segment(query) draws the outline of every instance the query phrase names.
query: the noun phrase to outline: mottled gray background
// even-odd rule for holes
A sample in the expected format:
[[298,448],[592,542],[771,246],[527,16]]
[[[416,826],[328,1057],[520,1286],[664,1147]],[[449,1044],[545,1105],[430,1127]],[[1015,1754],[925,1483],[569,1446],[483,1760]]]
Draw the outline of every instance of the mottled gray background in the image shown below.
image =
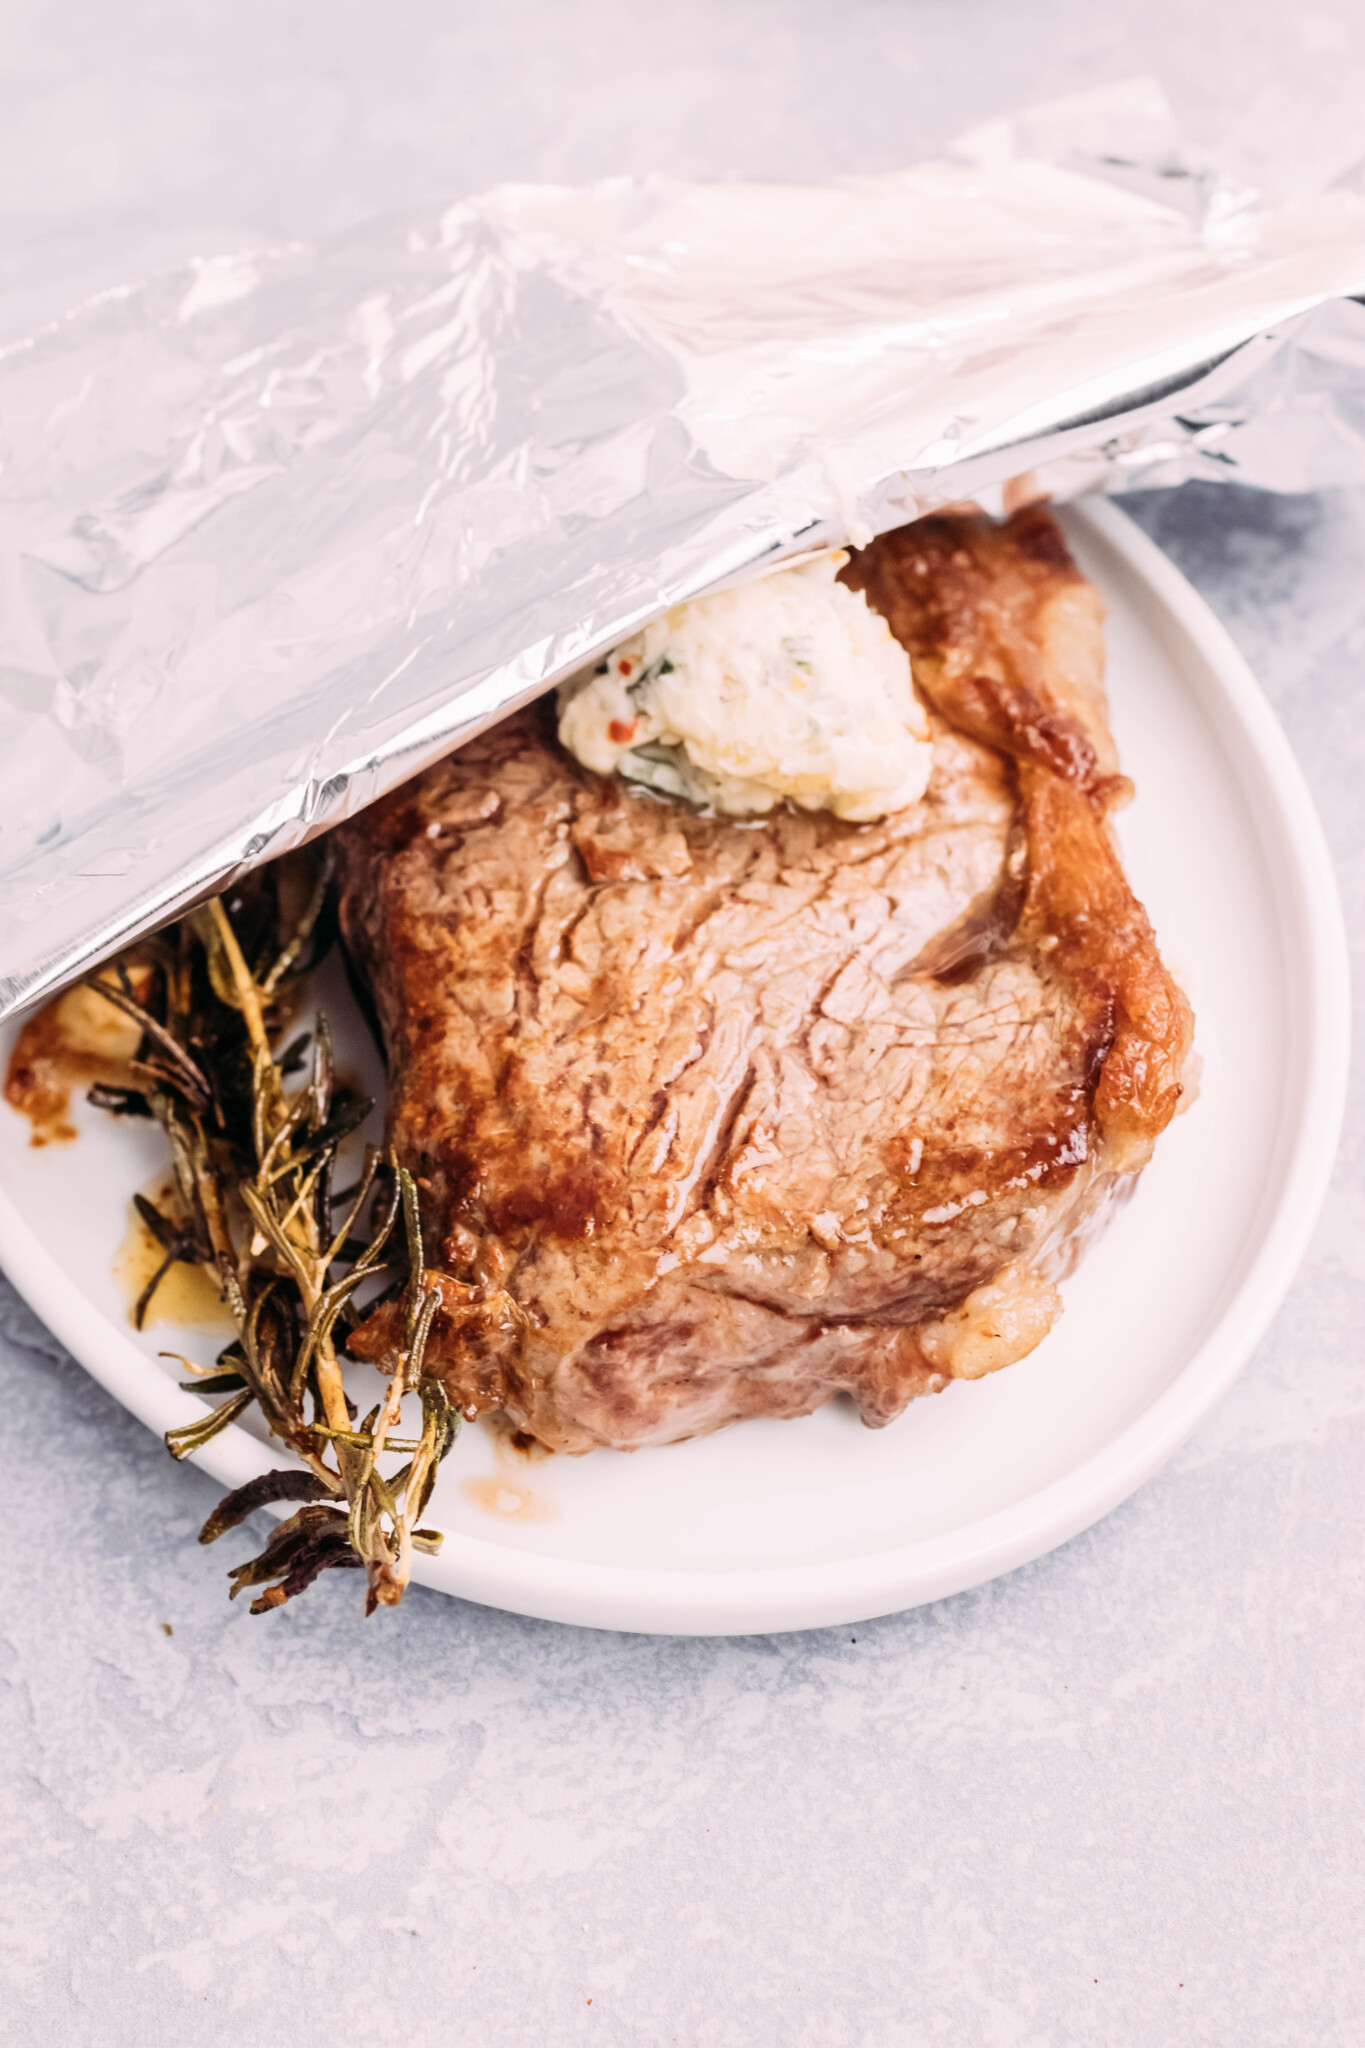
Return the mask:
[[[219,1561],[191,1541],[214,1492],[112,1404],[0,1284],[7,1539],[0,1589],[5,2043],[21,2044],[461,2044],[461,2048],[698,2044],[698,2048],[1030,2048],[1358,2043],[1365,2035],[1361,1794],[1364,1385],[1359,1368],[1365,1118],[1355,1097],[1331,1203],[1298,1286],[1236,1391],[1170,1468],[1094,1532],[983,1591],[859,1629],[727,1642],[646,1640],[531,1624],[417,1591],[398,1615],[361,1626],[349,1579],[264,1623],[226,1608]],[[1190,132],[1238,170],[1288,190],[1336,171],[1358,147],[1365,94],[1365,11],[1356,0],[1289,8],[1252,0],[532,0],[482,7],[429,0],[4,0],[0,7],[0,334],[14,335],[84,291],[202,248],[335,228],[366,213],[518,177],[574,179],[614,170],[794,175],[895,166],[984,114],[1149,67],[1163,77]],[[1195,489],[1142,504],[1139,515],[1226,619],[1278,707],[1312,782],[1336,854],[1354,943],[1365,935],[1365,764],[1358,673],[1365,650],[1365,493],[1293,501]]]

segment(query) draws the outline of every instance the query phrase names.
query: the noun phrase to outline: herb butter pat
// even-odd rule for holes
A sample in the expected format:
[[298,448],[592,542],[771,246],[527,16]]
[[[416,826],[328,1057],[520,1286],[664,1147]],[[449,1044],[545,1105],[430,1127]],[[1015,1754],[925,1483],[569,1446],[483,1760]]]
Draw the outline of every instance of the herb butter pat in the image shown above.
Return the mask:
[[826,808],[853,823],[876,819],[918,802],[929,779],[932,752],[925,715],[912,687],[909,659],[880,616],[835,578],[847,556],[836,553],[674,609],[560,687],[559,739],[583,765],[731,815],[765,814],[784,799],[809,810]]

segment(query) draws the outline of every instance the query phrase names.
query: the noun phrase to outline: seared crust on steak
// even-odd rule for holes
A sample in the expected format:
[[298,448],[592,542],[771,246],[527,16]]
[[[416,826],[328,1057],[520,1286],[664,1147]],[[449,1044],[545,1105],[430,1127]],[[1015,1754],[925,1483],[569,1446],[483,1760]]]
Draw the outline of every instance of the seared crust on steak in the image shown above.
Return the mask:
[[[845,569],[911,652],[917,685],[932,707],[935,768],[924,803],[872,825],[786,810],[757,823],[704,815],[584,771],[559,748],[545,706],[496,727],[338,832],[344,934],[375,1001],[389,1057],[392,1142],[423,1186],[431,1275],[444,1295],[429,1355],[467,1409],[496,1411],[560,1450],[673,1441],[749,1415],[801,1415],[846,1390],[868,1423],[885,1423],[915,1395],[1010,1362],[1032,1348],[1056,1314],[1055,1278],[1122,1174],[1141,1164],[1178,1103],[1191,1020],[1123,876],[1105,817],[1122,784],[1105,718],[1100,607],[1047,514],[1032,510],[1007,523],[933,519],[878,540]],[[358,1355],[380,1358],[395,1339],[392,1308],[379,1310],[350,1340]]]

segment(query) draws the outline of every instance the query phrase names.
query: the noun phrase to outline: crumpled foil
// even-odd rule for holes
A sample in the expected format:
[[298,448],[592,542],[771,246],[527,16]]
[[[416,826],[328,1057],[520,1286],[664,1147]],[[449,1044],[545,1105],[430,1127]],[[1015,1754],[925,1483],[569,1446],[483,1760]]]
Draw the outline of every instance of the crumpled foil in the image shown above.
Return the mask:
[[948,502],[974,501],[995,512],[1028,499],[1215,477],[1292,491],[1365,477],[1365,196],[1345,186],[1272,208],[1182,156],[1157,88],[1140,81],[975,129],[938,162],[814,187],[614,179],[583,189],[505,186],[422,222],[383,220],[328,244],[218,256],[98,298],[0,357],[0,1012],[20,1010],[252,866],[336,823],[676,603],[816,547],[858,541]]

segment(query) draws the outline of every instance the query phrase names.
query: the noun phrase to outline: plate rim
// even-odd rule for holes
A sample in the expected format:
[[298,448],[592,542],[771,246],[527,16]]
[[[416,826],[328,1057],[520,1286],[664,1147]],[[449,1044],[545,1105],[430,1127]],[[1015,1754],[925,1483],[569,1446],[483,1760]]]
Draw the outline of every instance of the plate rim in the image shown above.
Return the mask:
[[[1171,560],[1116,504],[1093,499],[1061,508],[1063,520],[1119,556],[1202,660],[1270,792],[1292,863],[1279,875],[1279,923],[1297,934],[1306,971],[1297,1015],[1302,1111],[1276,1201],[1260,1229],[1261,1246],[1208,1333],[1163,1391],[1106,1445],[1045,1486],[951,1531],[825,1563],[703,1570],[639,1567],[560,1558],[452,1531],[440,1556],[417,1559],[417,1582],[480,1604],[561,1623],[652,1634],[717,1635],[782,1632],[862,1621],[962,1592],[1033,1561],[1101,1520],[1166,1463],[1237,1378],[1289,1290],[1318,1219],[1337,1152],[1349,1070],[1351,991],[1347,938],[1334,866],[1306,780],[1274,710],[1225,626]],[[181,1390],[69,1280],[0,1181],[0,1263],[16,1290],[85,1370],[158,1435],[203,1414],[203,1401]],[[279,1453],[234,1424],[192,1460],[225,1486],[236,1486],[277,1462]]]

